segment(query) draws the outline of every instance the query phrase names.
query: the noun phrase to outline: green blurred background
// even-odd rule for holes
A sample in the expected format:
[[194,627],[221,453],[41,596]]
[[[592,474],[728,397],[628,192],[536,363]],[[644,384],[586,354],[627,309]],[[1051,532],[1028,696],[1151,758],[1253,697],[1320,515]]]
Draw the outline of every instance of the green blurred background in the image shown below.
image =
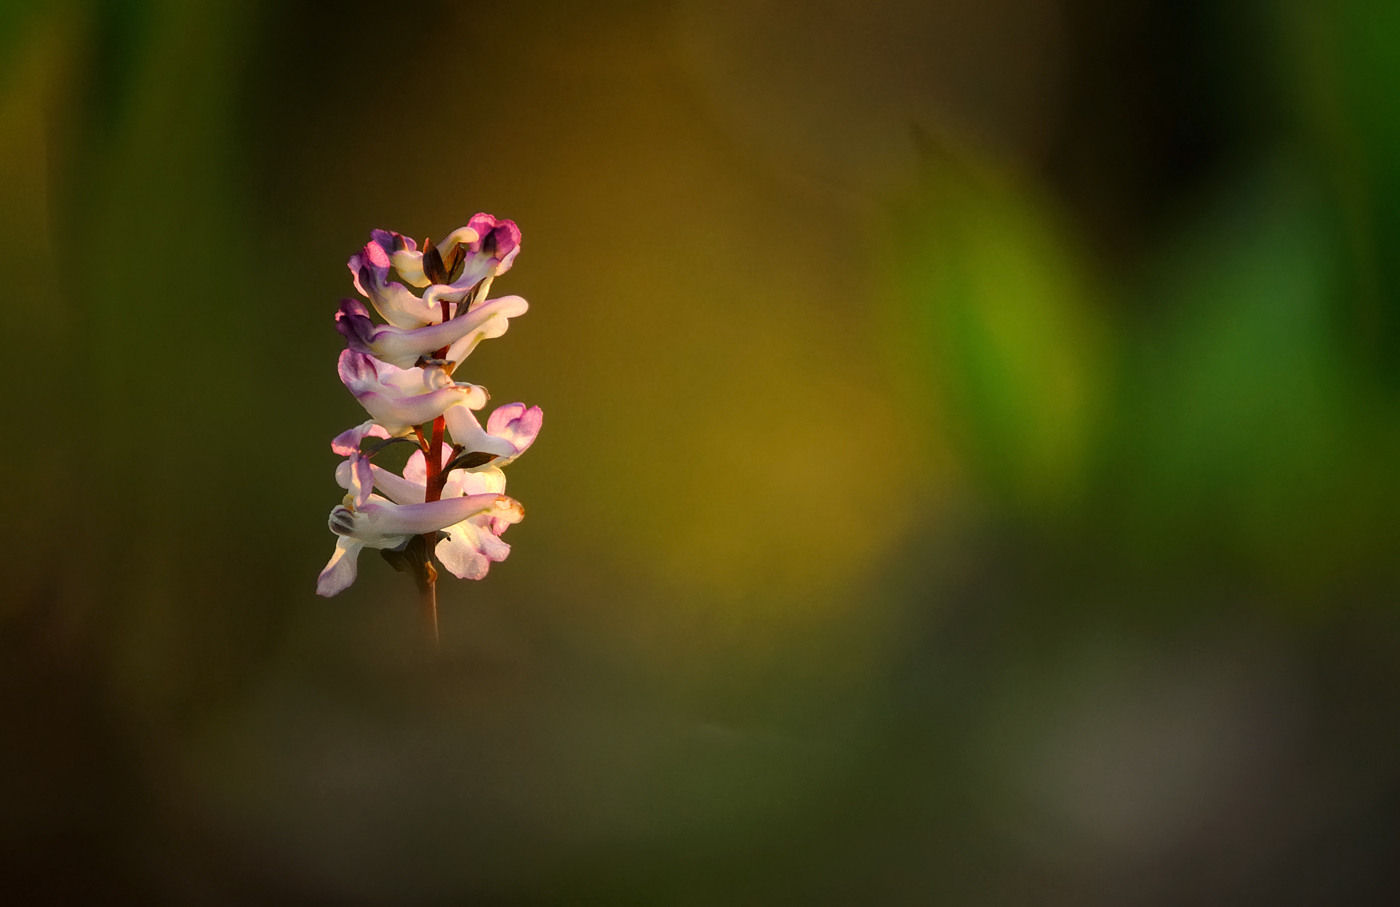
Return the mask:
[[[8,369],[4,570],[0,572],[0,896],[10,903],[801,905],[1392,904],[1400,890],[1400,34],[1397,4],[1124,0],[696,0],[505,4],[76,0],[0,4],[0,243]],[[334,305],[351,290],[344,261],[376,227],[440,237],[479,210],[518,221],[524,251],[496,288],[528,297],[532,311],[468,360],[464,377],[547,412],[542,438],[509,475],[530,516],[507,536],[515,551],[481,583],[442,583],[442,652],[425,650],[410,582],[370,555],[354,588],[330,601],[312,594],[333,542],[324,520],[339,496],[328,439],[365,417],[335,376]]]

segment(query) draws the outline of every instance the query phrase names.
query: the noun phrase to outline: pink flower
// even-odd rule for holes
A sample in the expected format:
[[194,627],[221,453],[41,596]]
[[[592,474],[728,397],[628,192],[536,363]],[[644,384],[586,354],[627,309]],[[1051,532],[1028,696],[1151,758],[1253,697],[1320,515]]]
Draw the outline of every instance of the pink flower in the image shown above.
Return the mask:
[[512,403],[497,408],[489,417],[487,428],[483,431],[472,410],[465,408],[445,412],[448,429],[455,443],[462,445],[467,452],[491,453],[495,458],[494,465],[503,466],[515,459],[533,443],[542,426],[543,412],[538,406],[528,408],[522,403]]
[[[358,554],[365,547],[401,551],[421,535],[444,568],[460,578],[480,579],[511,550],[499,536],[525,515],[522,505],[504,494],[506,481],[503,469],[533,444],[542,426],[542,410],[517,402],[496,408],[483,429],[473,413],[489,400],[484,387],[453,380],[453,373],[481,340],[503,336],[511,319],[527,312],[528,303],[516,295],[487,299],[492,280],[511,269],[520,247],[520,233],[514,222],[479,213],[441,242],[420,250],[415,240],[394,232],[374,229],[368,243],[348,261],[354,284],[385,323],[377,323],[366,304],[356,299],[341,300],[335,326],[348,342],[338,364],[339,377],[372,418],[334,438],[331,448],[343,458],[335,477],[347,494],[330,513],[329,526],[337,538],[335,552],[318,579],[317,593],[331,597],[349,586],[356,579]],[[400,475],[371,462],[383,445],[413,435],[420,445]],[[415,554],[420,586],[432,602],[435,572]],[[441,452],[430,484],[425,451]],[[381,443],[362,450],[369,438]]]
[[[508,271],[520,249],[520,232],[512,221],[499,219],[481,212],[434,247],[420,251],[413,239],[392,231],[372,230],[370,241],[346,262],[357,289],[367,297],[384,320],[397,328],[411,329],[442,321],[441,302],[459,303],[478,285]],[[422,296],[415,295],[408,286],[426,289]],[[455,278],[447,271],[461,269]],[[444,279],[434,282],[433,275]]]

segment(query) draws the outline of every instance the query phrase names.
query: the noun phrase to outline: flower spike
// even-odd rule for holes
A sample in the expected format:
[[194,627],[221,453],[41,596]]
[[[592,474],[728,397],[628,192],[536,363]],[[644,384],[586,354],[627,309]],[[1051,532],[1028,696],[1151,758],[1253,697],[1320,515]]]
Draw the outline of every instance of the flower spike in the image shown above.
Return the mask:
[[[357,579],[359,553],[365,548],[380,549],[394,567],[415,577],[432,637],[436,639],[436,561],[459,579],[480,579],[511,551],[500,535],[525,516],[522,504],[507,495],[504,468],[533,444],[542,429],[541,409],[514,402],[495,409],[483,427],[472,411],[483,408],[489,398],[483,387],[453,380],[452,375],[479,342],[506,334],[511,320],[530,308],[520,296],[488,297],[493,281],[511,269],[520,249],[521,233],[513,222],[481,212],[436,244],[386,230],[372,230],[369,241],[347,261],[354,287],[367,299],[343,298],[335,317],[335,327],[347,342],[337,365],[340,378],[371,418],[334,438],[331,449],[342,458],[335,471],[336,482],[348,492],[327,518],[337,546],[317,580],[317,593],[332,597]],[[400,474],[372,462],[373,457],[393,440],[419,444]]]

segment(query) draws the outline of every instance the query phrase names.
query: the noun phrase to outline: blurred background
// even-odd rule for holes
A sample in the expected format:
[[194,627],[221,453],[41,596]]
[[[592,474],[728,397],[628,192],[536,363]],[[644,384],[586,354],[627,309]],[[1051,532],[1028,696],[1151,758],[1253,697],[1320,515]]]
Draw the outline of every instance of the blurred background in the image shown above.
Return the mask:
[[[0,3],[0,213],[7,371],[5,556],[0,578],[0,886],[8,903],[800,905],[1390,904],[1400,888],[1400,13],[1396,4],[1121,0],[708,0],[411,4],[142,0]],[[525,295],[532,308],[458,374],[547,413],[542,438],[508,475],[529,517],[506,536],[515,551],[483,581],[441,583],[442,651],[425,647],[411,583],[368,552],[355,587],[328,601],[313,590],[334,543],[325,516],[341,497],[328,440],[365,416],[336,378],[335,305],[352,291],[344,263],[376,227],[439,238],[481,210],[519,222],[524,250],[496,291]]]

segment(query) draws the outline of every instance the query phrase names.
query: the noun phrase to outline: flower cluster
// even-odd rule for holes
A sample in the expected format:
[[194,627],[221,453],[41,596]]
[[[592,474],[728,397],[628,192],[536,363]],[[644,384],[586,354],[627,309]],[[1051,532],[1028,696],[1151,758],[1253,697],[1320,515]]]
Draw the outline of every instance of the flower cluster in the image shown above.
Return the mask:
[[[432,596],[436,575],[431,555],[458,578],[479,579],[511,549],[500,537],[508,526],[524,518],[522,505],[506,495],[503,468],[531,446],[542,425],[541,408],[514,403],[495,408],[483,429],[475,413],[489,400],[485,388],[454,380],[454,371],[481,340],[504,334],[511,318],[525,313],[528,303],[517,295],[487,299],[493,279],[509,270],[520,248],[520,234],[514,222],[481,213],[436,245],[378,229],[348,264],[355,286],[385,323],[377,323],[363,300],[342,299],[335,324],[348,343],[339,360],[339,378],[366,409],[370,420],[335,437],[331,449],[344,458],[335,475],[347,495],[331,512],[328,525],[337,538],[335,553],[318,578],[317,593],[331,597],[354,583],[361,548],[380,548],[397,567],[414,573],[422,590]],[[418,444],[400,475],[371,462],[374,454],[401,438]]]

